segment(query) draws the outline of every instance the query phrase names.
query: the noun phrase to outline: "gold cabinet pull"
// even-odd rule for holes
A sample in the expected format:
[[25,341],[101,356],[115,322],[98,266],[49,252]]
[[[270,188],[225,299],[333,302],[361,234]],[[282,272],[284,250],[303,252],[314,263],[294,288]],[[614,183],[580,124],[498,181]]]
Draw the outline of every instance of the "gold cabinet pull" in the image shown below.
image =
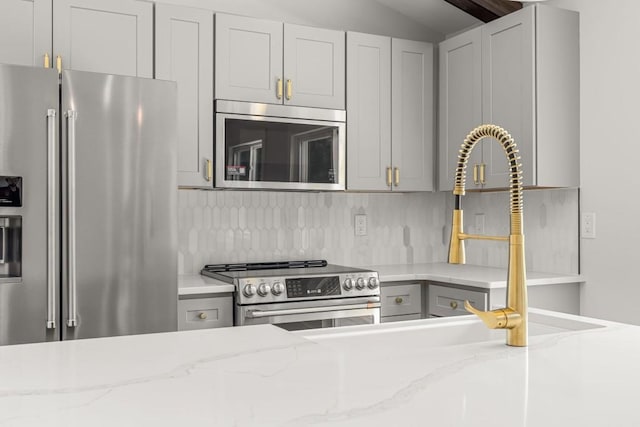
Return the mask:
[[61,74],[62,70],[62,59],[60,55],[59,54],[56,58],[56,68],[59,74]]
[[395,302],[398,304],[402,304],[403,302],[403,298],[401,297],[396,297]]
[[213,165],[211,160],[207,158],[206,163],[206,181],[210,182],[212,180],[213,176]]
[[44,68],[49,68],[51,67],[51,63],[49,54],[47,53],[45,53],[44,58]]
[[203,320],[207,319],[207,314],[203,312],[202,312],[198,315],[199,319]]
[[399,186],[400,182],[400,171],[398,167],[394,168],[394,184],[396,187]]
[[473,170],[473,180],[475,185],[477,185],[479,184],[478,177],[478,166],[479,165],[475,164]]
[[283,83],[282,79],[279,78],[277,81],[277,99],[282,99],[283,93]]
[[390,187],[392,186],[392,168],[387,166],[386,171],[387,186]]
[[451,301],[450,303],[450,307],[454,310],[456,310],[458,306],[458,303],[455,301]]
[[286,99],[289,100],[292,98],[292,80],[288,79],[287,78],[286,89]]
[[485,178],[485,170],[486,166],[483,162],[481,165],[480,163],[480,182],[483,186],[486,183]]

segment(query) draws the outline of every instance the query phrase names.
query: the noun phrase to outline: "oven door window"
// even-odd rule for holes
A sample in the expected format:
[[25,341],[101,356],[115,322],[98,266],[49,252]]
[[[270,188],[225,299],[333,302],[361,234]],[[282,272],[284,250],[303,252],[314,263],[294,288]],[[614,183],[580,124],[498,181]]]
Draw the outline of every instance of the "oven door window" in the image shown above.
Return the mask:
[[226,118],[224,122],[225,132],[225,179],[231,181],[253,181],[317,183],[333,184],[337,182],[338,144],[338,127],[334,125],[275,122],[260,120],[247,120]]

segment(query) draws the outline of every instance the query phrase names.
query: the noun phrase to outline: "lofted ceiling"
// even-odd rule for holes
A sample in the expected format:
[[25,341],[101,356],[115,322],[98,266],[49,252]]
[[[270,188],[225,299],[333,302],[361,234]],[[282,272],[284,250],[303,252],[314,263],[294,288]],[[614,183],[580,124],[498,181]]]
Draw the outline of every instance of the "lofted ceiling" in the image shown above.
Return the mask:
[[522,2],[506,0],[376,0],[377,2],[406,16],[432,30],[444,35],[452,34],[494,19],[521,8]]

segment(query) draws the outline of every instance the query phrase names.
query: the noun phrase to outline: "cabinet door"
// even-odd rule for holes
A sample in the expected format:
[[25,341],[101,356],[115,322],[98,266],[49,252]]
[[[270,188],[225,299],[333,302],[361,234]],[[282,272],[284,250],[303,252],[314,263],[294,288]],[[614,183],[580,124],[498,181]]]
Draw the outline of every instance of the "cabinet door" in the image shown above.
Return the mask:
[[63,68],[84,71],[153,78],[153,4],[135,0],[113,0],[106,2],[102,0],[55,0],[53,7],[53,38],[54,54],[62,57]]
[[[482,123],[481,32],[480,27],[441,42],[439,46],[440,87],[439,96],[439,174],[438,187],[440,191],[453,191],[455,174],[460,147],[468,133]],[[467,174],[472,177],[474,165],[481,163],[482,155],[482,148],[478,145],[473,151],[467,167]],[[467,188],[479,187],[480,182],[472,179],[467,179]]]
[[390,188],[387,182],[386,171],[391,165],[391,41],[389,37],[349,32],[347,38],[347,114],[349,121],[347,128],[347,188],[353,190],[385,190]]
[[345,109],[345,32],[290,24],[284,24],[284,58],[285,104],[303,106],[337,109]]
[[282,82],[282,43],[283,23],[226,14],[216,14],[215,21],[215,98],[233,100],[266,103],[282,103],[283,95],[278,92],[278,82]]
[[429,43],[397,39],[392,39],[392,161],[394,168],[394,189],[402,191],[433,191],[433,135],[433,45]]
[[156,78],[177,81],[178,89],[178,186],[201,186],[212,187],[212,178],[209,174],[208,163],[213,162],[213,13],[209,11],[162,4],[156,4],[155,20]]
[[51,56],[52,43],[51,38],[51,26],[52,0],[2,0],[0,4],[0,63],[30,66],[43,66],[45,53]]
[[[535,92],[534,81],[535,77],[534,62],[534,7],[526,7],[519,11],[482,26],[483,74],[483,121],[503,127],[513,136],[520,152],[524,185],[533,185],[535,181],[535,155],[534,114]],[[494,140],[485,140],[483,144],[483,161],[486,165],[486,188],[508,187],[509,183],[509,169],[503,148]]]

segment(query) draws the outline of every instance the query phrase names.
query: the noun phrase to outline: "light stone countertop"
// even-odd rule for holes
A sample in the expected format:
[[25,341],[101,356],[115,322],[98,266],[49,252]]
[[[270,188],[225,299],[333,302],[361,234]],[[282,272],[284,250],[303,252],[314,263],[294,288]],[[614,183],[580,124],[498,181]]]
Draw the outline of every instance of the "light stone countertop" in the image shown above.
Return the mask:
[[[0,426],[165,426],[188,425],[223,426],[420,426],[572,426],[637,425],[637,397],[640,392],[640,327],[593,320],[600,328],[531,336],[527,349],[504,346],[504,330],[496,340],[454,345],[437,345],[424,338],[431,326],[446,334],[448,327],[482,326],[475,317],[458,317],[353,327],[360,335],[343,328],[345,339],[290,333],[271,325],[253,326],[0,347]],[[586,320],[577,316],[559,315],[563,320]]]
[[[423,264],[395,265],[371,265],[362,267],[377,271],[381,282],[424,280],[434,281],[468,286],[486,289],[506,288],[507,269],[469,265],[454,265],[446,263],[421,263]],[[191,295],[234,292],[234,286],[202,275],[179,275],[178,280],[178,295]],[[528,286],[576,283],[584,282],[584,278],[578,275],[536,272],[527,271],[527,282]]]
[[[380,282],[423,280],[434,281],[487,289],[506,288],[507,268],[500,268],[486,267],[466,264],[462,265],[443,263],[426,263],[422,264],[400,265],[370,265],[365,267],[379,272]],[[527,271],[527,285],[531,286],[576,283],[584,282],[584,278],[579,275]]]
[[210,277],[199,274],[195,275],[178,275],[178,296],[189,295],[210,294],[235,292],[235,286]]

